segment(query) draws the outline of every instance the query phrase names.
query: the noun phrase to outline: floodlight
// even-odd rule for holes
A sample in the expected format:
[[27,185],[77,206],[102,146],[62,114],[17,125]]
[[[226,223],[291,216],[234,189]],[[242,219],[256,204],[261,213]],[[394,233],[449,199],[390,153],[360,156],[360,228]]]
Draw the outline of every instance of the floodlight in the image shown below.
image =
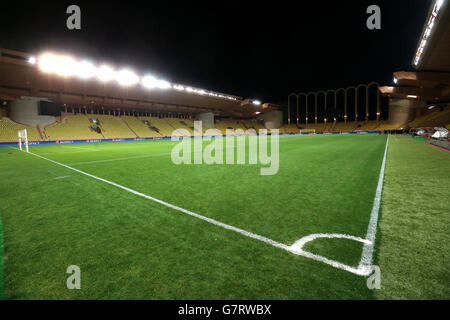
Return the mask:
[[116,78],[116,73],[113,68],[110,67],[106,65],[104,65],[97,69],[97,70],[96,74],[99,79],[104,82],[110,81]]
[[159,89],[167,89],[171,87],[170,83],[164,80],[160,80],[152,76],[149,75],[142,78],[142,85],[148,89],[158,88]]
[[28,60],[29,63],[32,64],[36,64],[36,58],[34,57],[29,57]]
[[93,77],[96,73],[96,67],[91,63],[87,61],[84,61],[77,64],[76,74],[81,78],[86,79]]
[[124,85],[122,86],[127,86],[135,84],[139,82],[139,77],[132,71],[128,69],[123,69],[117,73],[116,78],[119,84]]
[[55,71],[56,67],[56,56],[48,53],[47,54],[43,54],[39,59],[39,68],[44,72],[51,72]]

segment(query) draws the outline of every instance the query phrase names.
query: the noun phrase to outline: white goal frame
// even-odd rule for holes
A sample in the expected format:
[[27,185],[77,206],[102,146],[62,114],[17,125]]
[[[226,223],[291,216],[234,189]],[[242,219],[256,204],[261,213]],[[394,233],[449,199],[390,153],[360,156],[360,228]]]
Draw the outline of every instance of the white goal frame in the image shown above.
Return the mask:
[[23,129],[18,131],[18,140],[19,148],[22,152],[22,144],[26,145],[25,146],[25,151],[28,152],[29,152],[28,138],[27,135],[27,129]]

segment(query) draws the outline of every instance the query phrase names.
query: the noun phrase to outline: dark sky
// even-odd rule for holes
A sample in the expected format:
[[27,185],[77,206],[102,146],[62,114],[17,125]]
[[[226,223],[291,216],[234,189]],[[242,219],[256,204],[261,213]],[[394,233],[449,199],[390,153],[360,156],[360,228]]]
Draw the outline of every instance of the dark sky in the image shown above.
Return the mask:
[[[8,48],[37,54],[47,49],[58,51],[62,50],[97,61],[106,61],[118,66],[131,66],[142,72],[150,72],[170,81],[272,102],[286,101],[287,93],[335,88],[374,81],[384,84],[392,83],[392,71],[411,70],[411,63],[431,0],[347,1],[207,1],[107,1],[2,1],[0,7],[0,47]],[[71,4],[79,4],[82,14],[82,30],[70,32],[66,27],[66,7]],[[366,28],[366,8],[373,3],[381,7],[382,29],[373,31]]]

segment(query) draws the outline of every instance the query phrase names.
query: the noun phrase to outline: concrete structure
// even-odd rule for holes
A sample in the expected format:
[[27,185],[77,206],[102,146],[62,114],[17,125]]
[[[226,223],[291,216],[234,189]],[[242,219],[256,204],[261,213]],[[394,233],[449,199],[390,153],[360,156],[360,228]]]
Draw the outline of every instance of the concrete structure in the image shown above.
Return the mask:
[[15,121],[22,124],[37,126],[45,126],[53,123],[56,121],[56,117],[47,115],[39,115],[39,101],[43,100],[48,102],[48,99],[33,97],[22,96],[15,100],[11,102],[9,108],[10,118]]

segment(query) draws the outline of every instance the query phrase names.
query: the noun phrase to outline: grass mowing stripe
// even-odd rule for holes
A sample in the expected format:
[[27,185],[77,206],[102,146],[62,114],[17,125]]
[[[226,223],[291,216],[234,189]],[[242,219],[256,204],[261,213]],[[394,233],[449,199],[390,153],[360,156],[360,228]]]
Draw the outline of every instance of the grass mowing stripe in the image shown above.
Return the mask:
[[241,234],[248,237],[258,240],[301,256],[325,263],[339,269],[347,271],[354,274],[363,276],[367,275],[365,270],[359,268],[355,268],[344,264],[337,261],[331,260],[322,256],[298,249],[294,246],[289,246],[271,239],[224,223],[171,204],[156,198],[147,195],[116,183],[110,181],[85,172],[71,167],[67,165],[58,162],[30,152],[28,153],[40,158],[64,167],[90,177],[114,186],[134,194],[148,199],[173,209],[221,227]]
[[5,287],[4,284],[4,239],[3,234],[2,219],[0,215],[0,300],[4,300],[5,295],[4,291]]

